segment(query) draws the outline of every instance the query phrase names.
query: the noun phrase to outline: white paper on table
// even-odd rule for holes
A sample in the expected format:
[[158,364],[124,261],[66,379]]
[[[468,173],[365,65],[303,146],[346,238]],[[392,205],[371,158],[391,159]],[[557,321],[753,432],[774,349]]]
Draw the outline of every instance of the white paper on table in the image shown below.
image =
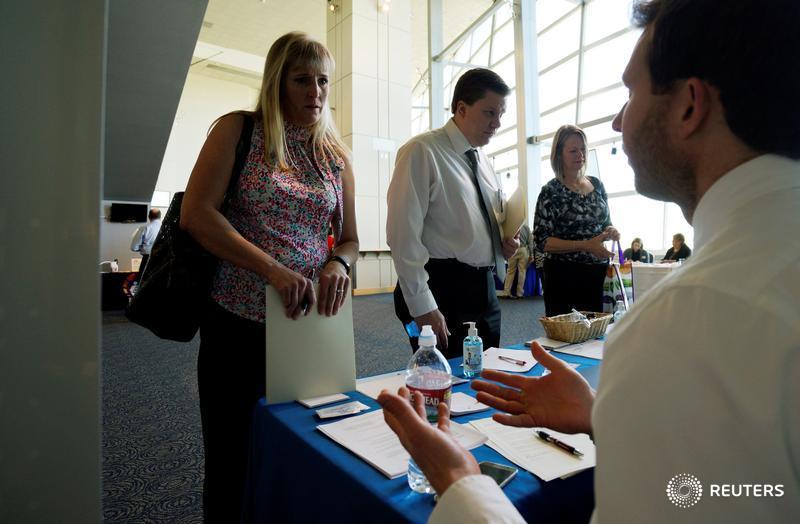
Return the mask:
[[303,399],[296,401],[307,408],[311,408],[335,402],[348,399],[351,397],[341,393],[337,393],[332,395],[326,395],[307,399]]
[[[382,409],[329,424],[320,425],[316,428],[333,440],[358,456],[389,478],[396,478],[406,474],[407,470],[409,455],[402,446],[397,436],[385,422]],[[472,428],[451,421],[450,425],[451,435],[466,449],[472,449],[481,445],[486,441],[486,436]]]
[[316,415],[321,419],[335,418],[352,415],[370,409],[369,406],[357,401],[350,402],[326,408],[316,410]]
[[384,374],[357,380],[356,385],[356,390],[376,400],[381,391],[385,389],[392,393],[396,393],[400,387],[405,386],[405,370],[403,370]]
[[588,340],[579,344],[575,344],[556,349],[554,351],[593,359],[602,360],[603,354],[604,341],[596,339],[594,340]]
[[[484,351],[483,358],[483,368],[511,372],[526,372],[533,368],[537,362],[528,350],[519,350],[491,347]],[[501,355],[519,361],[524,362],[524,364],[520,365],[500,359]]]
[[534,341],[538,342],[543,348],[548,349],[557,349],[568,345],[571,343],[552,339],[545,337],[541,337],[525,342],[526,346],[530,347]]
[[[497,451],[509,460],[546,481],[594,467],[596,463],[596,453],[594,444],[588,434],[565,434],[546,428],[522,428],[502,425],[491,418],[486,418],[470,422],[474,428],[488,437],[487,445]],[[539,429],[545,430],[554,437],[573,446],[584,454],[582,457],[575,456],[537,437],[534,432]]]
[[489,409],[489,406],[479,402],[475,397],[461,392],[452,393],[451,400],[450,411],[453,416],[463,415],[483,411]]

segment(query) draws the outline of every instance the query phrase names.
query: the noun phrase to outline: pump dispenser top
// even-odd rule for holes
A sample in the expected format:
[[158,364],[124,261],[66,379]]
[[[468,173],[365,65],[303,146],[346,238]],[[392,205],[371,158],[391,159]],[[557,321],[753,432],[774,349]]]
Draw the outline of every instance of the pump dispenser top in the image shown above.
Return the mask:
[[476,322],[464,322],[464,324],[469,326],[468,331],[468,336],[476,336],[478,335],[478,331],[476,327]]

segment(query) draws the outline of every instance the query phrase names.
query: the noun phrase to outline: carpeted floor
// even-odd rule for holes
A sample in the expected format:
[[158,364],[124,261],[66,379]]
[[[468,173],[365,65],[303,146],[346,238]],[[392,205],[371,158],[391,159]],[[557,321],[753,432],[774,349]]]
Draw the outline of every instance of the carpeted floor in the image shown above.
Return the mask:
[[[196,377],[197,338],[188,344],[160,340],[146,330],[127,321],[121,312],[104,312],[102,325],[103,407],[102,435],[103,439],[103,497],[104,517],[107,522],[168,523],[201,522],[202,448]],[[394,315],[391,294],[354,297],[353,306],[357,373],[359,378],[404,368],[411,353],[401,325]],[[503,319],[501,344],[509,345],[540,336],[544,333],[537,320],[543,313],[543,299],[538,297],[521,300],[501,300]]]

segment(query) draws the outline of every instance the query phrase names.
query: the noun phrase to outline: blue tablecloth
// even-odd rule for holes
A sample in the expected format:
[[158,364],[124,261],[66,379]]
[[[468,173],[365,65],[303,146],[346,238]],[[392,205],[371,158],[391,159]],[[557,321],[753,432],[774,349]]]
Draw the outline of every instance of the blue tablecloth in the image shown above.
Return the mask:
[[[262,398],[254,410],[250,460],[245,503],[245,522],[426,522],[434,506],[433,497],[412,492],[405,477],[391,480],[347,450],[314,429],[321,423],[314,415],[314,409],[308,409],[297,403],[287,403],[268,406]],[[592,469],[564,480],[558,479],[546,483],[524,470],[520,470],[516,477],[503,490],[529,522],[588,522],[594,505]],[[486,446],[472,450],[477,460],[511,464],[507,459]],[[558,354],[565,360],[582,364],[579,370],[598,364],[596,360]],[[380,408],[374,400],[358,392],[349,392],[348,396],[373,408]],[[490,416],[491,410],[455,418],[460,423]],[[471,392],[468,383],[454,387],[454,391]],[[451,359],[453,370],[460,370],[460,359]],[[540,375],[543,369],[538,364],[529,374]]]

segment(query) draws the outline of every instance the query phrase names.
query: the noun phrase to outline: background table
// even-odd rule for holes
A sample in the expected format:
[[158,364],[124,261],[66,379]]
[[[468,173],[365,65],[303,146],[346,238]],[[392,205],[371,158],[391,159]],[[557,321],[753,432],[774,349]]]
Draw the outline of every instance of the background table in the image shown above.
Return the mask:
[[[405,476],[391,480],[362,460],[315,429],[322,422],[313,415],[315,410],[306,408],[297,403],[286,403],[267,406],[265,399],[261,399],[254,410],[250,460],[245,505],[245,522],[426,522],[434,507],[433,496],[418,494],[410,490]],[[588,523],[594,505],[593,488],[593,468],[568,478],[544,482],[521,468],[517,475],[503,490],[529,522]],[[554,353],[565,361],[579,363],[590,381],[596,378],[596,360]],[[477,460],[512,464],[501,455],[486,445],[472,450]],[[380,408],[374,400],[358,392],[349,392],[348,396],[373,408]],[[458,424],[490,416],[493,410],[453,418]],[[449,360],[455,374],[460,374],[461,358]],[[454,391],[473,392],[467,383],[454,386]],[[543,369],[538,363],[528,374],[540,375]]]

